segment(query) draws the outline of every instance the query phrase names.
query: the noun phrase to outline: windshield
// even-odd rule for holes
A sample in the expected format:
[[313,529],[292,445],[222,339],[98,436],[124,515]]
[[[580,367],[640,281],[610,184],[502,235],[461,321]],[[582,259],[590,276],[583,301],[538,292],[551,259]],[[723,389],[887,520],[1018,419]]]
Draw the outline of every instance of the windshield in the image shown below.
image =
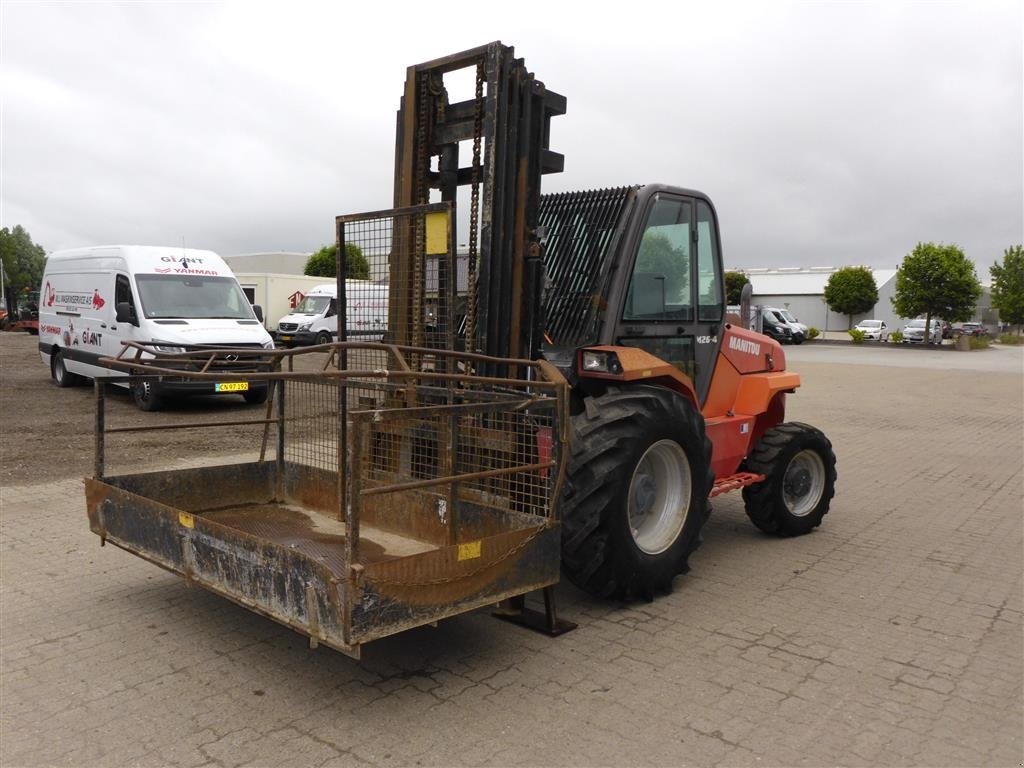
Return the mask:
[[861,326],[869,328],[875,328],[880,327],[881,324],[880,321],[871,320],[861,321]]
[[305,297],[301,303],[294,310],[294,314],[315,315],[322,314],[328,306],[331,300],[329,296],[319,295],[310,295]]
[[925,325],[925,321],[920,319],[916,319],[908,322],[908,327],[917,328],[923,328]]
[[776,313],[779,315],[787,322],[792,323],[798,322],[796,318],[787,310],[780,310]]
[[234,278],[215,276],[180,275],[136,275],[136,281],[144,314],[148,318],[207,318],[251,320],[254,316],[251,306]]

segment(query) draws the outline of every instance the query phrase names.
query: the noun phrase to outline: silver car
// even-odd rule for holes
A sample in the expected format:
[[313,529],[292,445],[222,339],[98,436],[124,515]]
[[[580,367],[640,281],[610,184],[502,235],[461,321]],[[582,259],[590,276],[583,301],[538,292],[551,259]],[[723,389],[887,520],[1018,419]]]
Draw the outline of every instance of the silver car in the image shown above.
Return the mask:
[[[926,322],[924,318],[920,318],[909,321],[903,329],[903,343],[923,343],[925,331]],[[929,343],[934,344],[942,344],[942,328],[940,323],[936,320],[932,320],[929,333]]]

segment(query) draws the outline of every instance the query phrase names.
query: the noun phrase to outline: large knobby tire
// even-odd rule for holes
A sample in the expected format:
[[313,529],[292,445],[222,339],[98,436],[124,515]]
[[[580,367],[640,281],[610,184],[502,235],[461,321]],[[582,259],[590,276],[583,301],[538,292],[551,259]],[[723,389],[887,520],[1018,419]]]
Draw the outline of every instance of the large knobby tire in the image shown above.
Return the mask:
[[763,482],[743,488],[743,496],[747,515],[761,531],[781,536],[804,535],[820,525],[834,495],[836,478],[836,459],[830,442],[820,430],[800,422],[789,422],[767,430],[755,446],[745,463],[745,471],[767,475]]
[[656,591],[670,592],[675,575],[688,571],[687,557],[700,545],[700,531],[709,513],[708,495],[714,478],[710,468],[711,445],[705,434],[703,418],[688,399],[662,388],[638,385],[624,389],[609,388],[603,395],[585,398],[582,410],[571,418],[568,476],[562,507],[562,568],[569,581],[596,597],[626,599],[633,597],[652,599]]
[[51,354],[51,375],[52,379],[57,386],[63,388],[72,387],[81,383],[81,377],[67,370],[62,353],[59,349],[55,349]]
[[131,390],[134,402],[139,409],[146,412],[158,411],[162,409],[164,405],[164,398],[157,393],[155,384],[152,380],[143,379],[135,382],[131,385]]

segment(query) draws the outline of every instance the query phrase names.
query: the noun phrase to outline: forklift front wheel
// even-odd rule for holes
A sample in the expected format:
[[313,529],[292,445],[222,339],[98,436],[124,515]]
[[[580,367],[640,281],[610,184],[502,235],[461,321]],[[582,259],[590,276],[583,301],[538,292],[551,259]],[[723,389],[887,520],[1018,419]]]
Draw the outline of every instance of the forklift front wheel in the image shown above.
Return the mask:
[[705,434],[703,418],[689,400],[662,387],[635,385],[625,388],[610,387],[600,395],[585,397],[571,422],[569,467],[562,508],[562,570],[569,580],[596,597],[627,599],[638,597],[652,600],[656,591],[671,591],[673,577],[688,570],[687,559],[700,543],[700,530],[708,515],[708,495],[712,480],[710,465],[711,446]]

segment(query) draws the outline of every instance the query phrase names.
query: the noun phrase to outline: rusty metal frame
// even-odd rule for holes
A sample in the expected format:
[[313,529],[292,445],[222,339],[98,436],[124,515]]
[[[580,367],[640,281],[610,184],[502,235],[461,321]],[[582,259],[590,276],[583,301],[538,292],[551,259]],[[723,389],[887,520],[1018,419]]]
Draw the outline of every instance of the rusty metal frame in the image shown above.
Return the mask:
[[[551,586],[558,581],[560,537],[556,502],[567,462],[568,385],[556,369],[544,361],[497,360],[477,354],[364,342],[343,343],[263,353],[270,370],[257,373],[212,370],[218,350],[164,354],[145,344],[132,344],[106,363],[115,369],[144,373],[96,381],[96,456],[94,477],[86,480],[90,525],[101,538],[310,637],[311,645],[324,644],[355,657],[369,640]],[[246,499],[288,499],[306,470],[289,463],[285,455],[287,390],[313,382],[337,382],[339,389],[379,382],[380,386],[420,389],[418,406],[386,405],[349,408],[343,420],[349,424],[348,444],[338,451],[338,472],[348,478],[334,496],[339,524],[345,525],[343,573],[299,551],[286,550],[218,518],[212,495],[228,506]],[[125,427],[107,425],[105,397],[110,384],[161,376],[207,379],[267,379],[272,391],[266,418]],[[265,439],[258,462],[116,476],[106,476],[107,436],[121,433],[250,425],[267,435],[277,423],[277,454],[267,461]],[[363,555],[362,522],[368,519],[372,538],[409,497],[416,509],[428,498],[442,499],[452,513],[443,538],[416,557],[376,561]],[[436,477],[400,478],[362,466],[371,459],[364,448],[394,420],[407,424],[423,418],[435,424],[439,449],[451,456]],[[463,431],[464,419],[488,418],[489,412],[506,414],[520,424],[549,423],[551,454],[520,454],[514,438],[506,463],[468,472],[454,460],[465,440],[471,456],[476,440],[491,441],[500,427]],[[550,494],[543,514],[517,512],[515,502],[492,512],[479,506],[488,496],[469,486],[482,482],[489,488],[516,488],[513,477],[539,477]],[[388,366],[360,372],[330,367],[356,348],[387,355]],[[288,583],[285,601],[247,593],[244,584],[267,584],[276,579]],[[295,358],[315,353],[328,360],[318,371],[295,371]],[[495,363],[521,377],[475,377],[474,367]],[[429,352],[437,361],[437,370],[412,370],[408,357]],[[245,579],[230,581],[231,568],[247,570]],[[471,540],[471,559],[462,561],[467,536]],[[252,564],[275,562],[270,571]],[[198,488],[204,502],[193,500]]]

